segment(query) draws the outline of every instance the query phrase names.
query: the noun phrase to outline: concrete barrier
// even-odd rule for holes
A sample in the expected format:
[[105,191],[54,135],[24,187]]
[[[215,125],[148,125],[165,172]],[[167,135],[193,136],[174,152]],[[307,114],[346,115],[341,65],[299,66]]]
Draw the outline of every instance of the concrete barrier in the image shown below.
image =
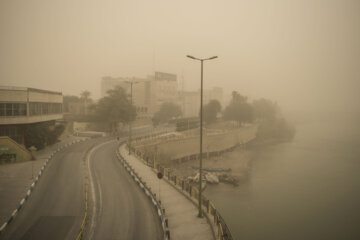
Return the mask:
[[[203,212],[211,226],[216,239],[223,240],[233,240],[232,234],[225,221],[215,207],[214,204],[203,195],[202,196],[202,200]],[[161,172],[163,175],[165,180],[176,189],[191,201],[197,206],[199,197],[199,192],[197,188],[190,185],[189,181],[185,180],[178,176],[171,174],[170,169],[157,164],[156,168],[157,169],[153,168],[154,172]],[[153,165],[148,163],[146,156],[139,151],[134,147],[130,149],[134,154],[138,153],[137,155],[143,162],[145,164],[153,167]]]
[[131,166],[121,155],[119,151],[117,149],[116,154],[117,158],[127,171],[133,179],[137,185],[141,188],[148,197],[153,204],[158,214],[160,222],[162,226],[164,234],[164,239],[166,240],[170,240],[170,232],[168,228],[168,221],[166,218],[165,213],[165,209],[162,208],[161,203],[161,202],[156,199],[156,196],[141,178],[134,170]]

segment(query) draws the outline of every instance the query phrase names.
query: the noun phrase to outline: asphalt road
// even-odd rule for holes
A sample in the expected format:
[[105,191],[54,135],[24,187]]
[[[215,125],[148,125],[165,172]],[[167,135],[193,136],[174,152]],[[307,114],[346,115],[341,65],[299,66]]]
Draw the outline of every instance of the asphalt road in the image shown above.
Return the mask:
[[5,232],[0,237],[0,239],[23,240],[35,239],[39,240],[46,239],[58,240],[69,239],[75,239],[79,231],[84,212],[84,169],[81,164],[81,160],[84,153],[95,140],[91,140],[75,144],[57,153],[54,158],[50,161],[47,167],[34,190],[22,209],[12,223],[7,227]]
[[[90,202],[89,217],[84,239],[163,239],[163,233],[158,216],[151,202],[135,183],[116,158],[115,151],[118,145],[116,141],[99,144],[104,139],[87,141],[73,145],[57,153],[48,165],[31,195],[22,208],[18,215],[0,236],[0,240],[40,240],[45,239],[58,240],[75,239],[79,232],[84,213],[84,171],[90,171],[93,189],[90,193],[94,200]],[[84,168],[81,160],[87,149],[96,142],[98,143],[91,153],[88,161],[88,169]],[[147,130],[142,129],[134,132],[140,135],[145,134]]]
[[152,239],[163,239],[163,234],[158,215],[152,203],[136,184],[117,159],[115,153],[118,144],[117,140],[99,145],[89,153],[88,166],[91,173],[91,179],[93,191],[93,197],[95,200],[92,205],[93,213],[88,222],[88,230],[85,239],[131,239],[135,240]]

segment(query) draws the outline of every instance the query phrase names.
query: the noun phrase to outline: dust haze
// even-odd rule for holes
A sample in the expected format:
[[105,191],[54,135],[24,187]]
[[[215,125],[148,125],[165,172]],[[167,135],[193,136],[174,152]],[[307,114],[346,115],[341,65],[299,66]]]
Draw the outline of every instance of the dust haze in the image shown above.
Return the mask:
[[52,0],[17,1],[4,0],[0,1],[0,77],[1,85],[21,86],[61,91],[65,94],[78,94],[84,90],[90,91],[95,99],[100,97],[100,81],[103,76],[144,77],[156,71],[176,73],[179,80],[184,79],[185,90],[198,90],[200,76],[199,65],[185,58],[186,54],[202,57],[218,55],[219,59],[205,64],[205,87],[222,86],[229,101],[231,91],[236,90],[252,99],[263,97],[276,101],[286,110],[299,110],[359,112],[360,44],[360,2],[355,0],[339,1],[332,0],[300,1],[286,0],[268,1],[264,0],[248,1],[112,1],[66,1]]

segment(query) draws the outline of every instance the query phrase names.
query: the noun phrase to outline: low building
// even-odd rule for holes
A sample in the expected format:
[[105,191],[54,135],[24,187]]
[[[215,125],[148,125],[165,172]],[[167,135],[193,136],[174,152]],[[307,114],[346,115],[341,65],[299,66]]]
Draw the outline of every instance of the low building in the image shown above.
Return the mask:
[[56,92],[32,88],[14,87],[0,86],[0,136],[7,136],[14,140],[18,143],[24,145],[25,141],[24,137],[26,129],[31,127],[36,124],[45,124],[50,127],[55,125],[56,120],[62,119],[62,108],[63,96],[61,92]]

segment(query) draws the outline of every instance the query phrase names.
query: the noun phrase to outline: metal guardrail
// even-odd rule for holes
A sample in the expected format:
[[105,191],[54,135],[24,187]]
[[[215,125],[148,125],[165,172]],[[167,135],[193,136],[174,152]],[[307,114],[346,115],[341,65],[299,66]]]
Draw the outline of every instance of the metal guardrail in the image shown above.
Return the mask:
[[[203,195],[202,196],[203,210],[212,220],[214,225],[217,229],[217,233],[214,233],[217,235],[217,239],[222,240],[233,240],[231,232],[226,223],[224,218],[223,218],[215,207],[214,204]],[[196,201],[198,200],[198,189],[192,186],[188,181],[181,178],[171,173],[171,169],[158,165],[157,166],[157,171],[161,172],[166,179]],[[147,162],[144,154],[132,147],[131,151],[139,157],[145,162]],[[138,142],[143,139],[156,138],[156,136],[154,135],[150,137],[140,137],[133,140]],[[147,164],[152,167],[152,164]]]
[[120,153],[118,150],[116,153],[118,159],[123,165],[126,170],[131,176],[134,180],[149,198],[152,202],[158,214],[163,230],[164,236],[164,240],[170,240],[170,231],[168,228],[168,219],[167,219],[165,214],[165,210],[162,206],[160,201],[156,198],[156,196],[152,191],[147,185],[135,171],[134,169],[126,160]]

